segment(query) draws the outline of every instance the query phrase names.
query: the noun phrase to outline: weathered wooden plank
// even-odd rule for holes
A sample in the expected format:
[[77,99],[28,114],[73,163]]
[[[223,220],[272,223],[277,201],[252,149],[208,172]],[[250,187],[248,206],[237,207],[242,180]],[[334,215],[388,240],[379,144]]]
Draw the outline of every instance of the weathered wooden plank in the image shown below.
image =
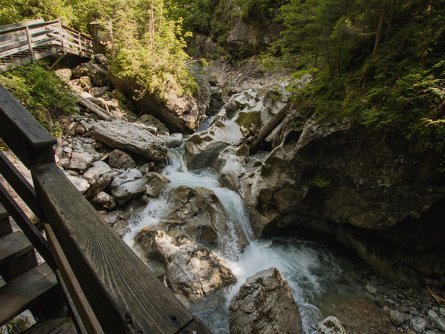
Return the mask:
[[3,140],[8,146],[28,168],[34,163],[49,162],[54,162],[53,147],[56,141],[38,121],[33,118],[19,102],[0,84],[0,132]]
[[56,267],[50,250],[47,242],[38,229],[34,225],[4,187],[1,183],[0,185],[0,201],[11,216],[21,229],[26,236],[31,242],[40,254],[51,267],[54,268]]
[[47,218],[50,223],[87,298],[106,333],[175,333],[190,323],[193,318],[192,314],[174,297],[173,293],[164,286],[122,240],[104,221],[91,205],[77,190],[54,163],[49,163],[31,167],[37,197]]
[[81,330],[90,333],[98,333],[96,334],[104,333],[85,295],[81,288],[73,271],[49,223],[45,223],[44,226],[48,240],[50,245],[63,283],[62,286],[68,299],[68,303],[71,307],[72,312],[78,317],[78,326],[82,327]]
[[66,317],[64,318],[57,318],[47,319],[40,321],[36,324],[24,332],[22,334],[78,334],[70,318]]
[[[25,58],[21,58],[19,57],[15,58],[13,62],[8,62],[3,65],[0,65],[0,73],[2,73],[13,68],[29,63],[33,60],[31,58],[28,54]],[[52,47],[44,51],[41,51],[35,52],[35,58],[36,60],[40,59],[56,54],[60,51],[61,47]],[[4,60],[5,59],[0,60],[3,62]]]
[[9,214],[8,213],[2,204],[0,202],[0,221],[5,219],[9,217]]
[[0,239],[0,265],[3,265],[9,262],[15,258],[17,258],[33,250],[34,248],[30,241],[26,237],[23,232],[19,231],[12,233],[1,238]]
[[15,191],[25,203],[38,218],[42,220],[43,216],[40,210],[40,208],[37,202],[34,189],[28,181],[17,169],[6,156],[3,152],[0,152],[0,174],[5,178]]
[[31,26],[35,24],[43,23],[46,22],[42,19],[37,19],[35,20],[27,21],[15,24],[5,25],[1,26],[0,29],[0,33],[3,33],[13,31],[17,29],[22,29],[26,26]]
[[[56,277],[47,264],[42,264],[30,270],[9,282],[0,288],[0,306],[0,325],[2,325],[29,307],[29,305],[36,300],[43,294],[54,288],[57,284]],[[7,304],[7,308],[3,306]]]

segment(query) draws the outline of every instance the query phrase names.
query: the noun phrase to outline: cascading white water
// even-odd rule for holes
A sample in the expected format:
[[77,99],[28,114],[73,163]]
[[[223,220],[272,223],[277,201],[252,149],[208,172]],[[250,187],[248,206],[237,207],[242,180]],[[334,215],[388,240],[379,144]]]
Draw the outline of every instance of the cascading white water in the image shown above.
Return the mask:
[[[164,170],[164,175],[171,181],[162,195],[151,201],[144,210],[133,215],[129,221],[130,230],[123,239],[137,252],[133,239],[144,227],[155,225],[161,221],[162,216],[169,204],[169,194],[176,188],[180,186],[187,186],[191,188],[206,188],[214,192],[223,206],[229,219],[228,226],[233,232],[226,236],[224,242],[230,244],[229,251],[218,254],[225,259],[237,279],[237,283],[196,303],[192,307],[192,311],[198,316],[216,333],[229,333],[228,312],[229,302],[247,278],[263,270],[273,267],[278,268],[289,283],[295,300],[299,307],[303,322],[304,333],[316,333],[315,327],[320,319],[321,315],[318,309],[310,303],[315,297],[323,291],[323,285],[327,275],[338,275],[341,271],[329,252],[314,244],[293,239],[279,239],[259,241],[254,241],[251,226],[241,197],[235,192],[223,187],[219,183],[217,175],[207,170],[195,171],[188,171],[183,155],[182,149],[169,151],[169,164]],[[236,224],[242,229],[249,243],[247,247],[241,252],[235,231]]]

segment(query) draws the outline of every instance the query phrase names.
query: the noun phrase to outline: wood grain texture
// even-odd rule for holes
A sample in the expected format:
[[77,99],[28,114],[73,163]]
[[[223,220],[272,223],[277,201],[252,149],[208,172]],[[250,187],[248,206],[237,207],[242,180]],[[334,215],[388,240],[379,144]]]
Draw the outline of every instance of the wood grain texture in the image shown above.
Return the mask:
[[57,285],[57,281],[55,275],[51,270],[47,264],[42,264],[28,271],[22,275],[9,282],[0,288],[0,326],[26,309],[33,302],[43,294],[47,292]]
[[[17,169],[9,160],[3,152],[0,152],[0,173],[6,180],[20,197],[37,217],[41,220],[43,217],[36,199],[34,189],[28,181]],[[1,217],[1,211],[0,214]]]
[[175,333],[182,329],[194,319],[192,315],[157,278],[155,278],[147,267],[106,223],[90,204],[69,181],[55,164],[43,164],[31,168],[38,200],[73,270],[80,285],[103,328],[106,333]]
[[72,314],[80,333],[95,333],[100,334],[104,333],[84,293],[81,288],[73,271],[49,223],[45,223],[44,226],[46,234],[57,264],[58,270],[55,272],[60,274],[59,281],[60,281],[67,300],[67,304],[71,310]]
[[38,121],[28,113],[24,107],[0,84],[0,128],[1,138],[28,168],[35,163],[51,162],[54,161],[53,150],[53,146],[57,142]]
[[47,242],[40,232],[29,219],[20,207],[14,200],[1,183],[0,186],[0,201],[9,213],[14,220],[19,226],[23,232],[26,236],[31,242],[40,254],[51,267],[54,268],[56,267],[50,250]]
[[26,237],[20,230],[16,232],[12,233],[1,238],[0,239],[0,265],[6,264],[11,261],[11,260],[29,252],[33,250],[34,248],[30,242]]

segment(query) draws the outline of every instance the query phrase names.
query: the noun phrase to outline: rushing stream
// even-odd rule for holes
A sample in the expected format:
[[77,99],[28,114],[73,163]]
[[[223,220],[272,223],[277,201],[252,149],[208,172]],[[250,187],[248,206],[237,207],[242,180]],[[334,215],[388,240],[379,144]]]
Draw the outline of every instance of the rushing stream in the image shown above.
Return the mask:
[[[158,224],[169,203],[169,193],[179,186],[187,186],[191,188],[206,188],[214,192],[223,206],[229,219],[228,223],[230,233],[224,237],[224,244],[228,244],[224,251],[217,254],[225,259],[229,267],[237,279],[237,283],[199,301],[192,306],[192,311],[198,316],[211,328],[214,333],[229,333],[228,309],[230,301],[247,278],[263,270],[273,267],[279,269],[290,285],[294,298],[298,305],[302,318],[305,333],[316,333],[315,328],[321,317],[321,312],[312,303],[324,290],[329,281],[340,274],[341,270],[330,252],[318,245],[313,243],[290,238],[279,238],[268,240],[253,240],[253,235],[249,220],[241,197],[236,193],[220,185],[217,175],[207,170],[195,171],[188,171],[183,155],[182,148],[169,151],[169,164],[164,170],[164,174],[170,181],[168,187],[160,197],[152,201],[142,210],[134,214],[130,221],[130,230],[123,239],[137,252],[133,240],[136,235],[145,227]],[[242,252],[239,248],[235,224],[241,227],[249,244]]]

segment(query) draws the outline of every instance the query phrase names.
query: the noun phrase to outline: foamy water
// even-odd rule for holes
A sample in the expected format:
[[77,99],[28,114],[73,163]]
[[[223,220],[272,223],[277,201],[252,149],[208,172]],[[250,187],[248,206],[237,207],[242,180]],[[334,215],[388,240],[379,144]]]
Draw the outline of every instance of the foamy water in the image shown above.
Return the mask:
[[[217,175],[207,170],[189,172],[185,163],[182,150],[170,150],[169,157],[169,165],[164,170],[164,174],[170,181],[166,190],[157,199],[151,200],[147,207],[132,216],[129,221],[130,230],[123,239],[137,252],[133,239],[144,227],[156,225],[163,218],[163,214],[168,207],[170,194],[179,186],[186,186],[192,188],[205,188],[214,192],[223,206],[228,217],[227,225],[232,232],[225,236],[224,242],[230,244],[229,251],[218,254],[225,260],[237,279],[237,283],[210,296],[192,306],[192,311],[204,321],[214,333],[229,333],[228,310],[230,301],[247,278],[263,270],[273,267],[277,268],[288,282],[301,314],[305,333],[316,333],[315,328],[321,317],[320,311],[310,302],[323,292],[324,287],[332,276],[340,275],[341,271],[330,253],[326,250],[312,243],[300,241],[295,239],[279,239],[254,241],[252,230],[242,199],[238,194],[220,185]],[[236,226],[240,227],[249,243],[242,253],[239,248],[238,237],[235,231]]]

